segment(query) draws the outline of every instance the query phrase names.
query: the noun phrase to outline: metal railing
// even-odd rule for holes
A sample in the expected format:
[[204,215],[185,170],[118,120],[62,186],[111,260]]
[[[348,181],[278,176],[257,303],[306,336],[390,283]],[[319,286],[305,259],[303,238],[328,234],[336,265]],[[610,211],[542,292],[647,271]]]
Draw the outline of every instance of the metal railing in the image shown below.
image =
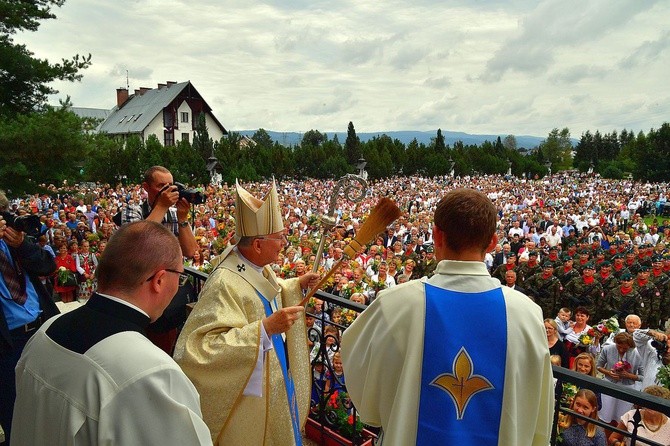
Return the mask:
[[[585,419],[609,431],[618,432],[630,440],[631,445],[644,445],[659,446],[658,444],[638,436],[637,432],[642,423],[641,409],[646,408],[660,412],[670,417],[670,401],[649,395],[636,390],[611,383],[607,380],[595,378],[553,365],[553,375],[556,380],[555,393],[556,399],[551,440],[551,446],[559,444],[559,418],[570,414],[577,418]],[[324,302],[320,310],[306,315],[314,318],[314,325],[307,330],[311,346],[310,358],[312,366],[312,400],[310,416],[324,435],[328,430],[337,430],[341,413],[335,410],[329,403],[336,392],[346,392],[346,383],[344,377],[339,378],[333,369],[332,358],[339,350],[341,333],[348,326],[345,322],[335,323],[329,319],[328,310],[337,307],[358,314],[365,310],[366,306],[319,290],[314,297]],[[585,417],[561,405],[563,394],[563,383],[569,383],[579,388],[587,388],[598,394],[611,396],[631,403],[638,408],[631,422],[631,431],[622,430],[604,422]],[[379,430],[365,426],[365,431],[354,430],[352,435],[345,436],[349,443],[345,440],[331,439],[337,443],[357,445],[378,435]],[[208,274],[190,268],[185,268],[187,274],[191,275],[196,293],[201,290]],[[345,410],[356,420],[355,407],[349,403]]]

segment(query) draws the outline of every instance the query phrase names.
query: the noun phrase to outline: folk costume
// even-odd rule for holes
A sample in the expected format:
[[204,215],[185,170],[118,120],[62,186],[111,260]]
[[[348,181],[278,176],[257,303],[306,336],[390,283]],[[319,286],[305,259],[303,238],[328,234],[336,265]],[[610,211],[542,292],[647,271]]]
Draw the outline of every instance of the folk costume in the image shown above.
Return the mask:
[[[179,337],[175,350],[175,358],[201,394],[203,417],[211,432],[214,445],[255,445],[289,446],[301,444],[300,431],[306,420],[309,408],[311,382],[305,322],[302,317],[286,333],[268,337],[262,325],[262,319],[281,308],[298,304],[303,297],[298,279],[279,280],[269,266],[254,265],[234,247],[230,247],[218,258],[213,261],[215,268],[209,277],[192,312]],[[275,184],[263,201],[255,198],[237,184],[236,236],[260,236],[284,231]]]
[[364,423],[383,428],[382,445],[389,446],[456,444],[545,446],[549,441],[552,424],[553,402],[553,379],[540,308],[523,295],[491,278],[483,262],[442,260],[433,277],[406,283],[381,292],[381,296],[369,306],[343,334],[341,351],[349,394]]

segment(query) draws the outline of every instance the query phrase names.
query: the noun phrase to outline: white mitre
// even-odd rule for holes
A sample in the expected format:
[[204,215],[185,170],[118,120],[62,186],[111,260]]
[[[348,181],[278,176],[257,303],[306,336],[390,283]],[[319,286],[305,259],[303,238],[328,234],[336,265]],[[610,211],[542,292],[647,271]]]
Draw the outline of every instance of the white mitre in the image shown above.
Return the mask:
[[255,197],[236,182],[236,203],[235,212],[236,232],[235,236],[238,238],[246,236],[261,236],[281,232],[284,230],[284,226],[275,182],[273,178],[272,187],[262,200]]

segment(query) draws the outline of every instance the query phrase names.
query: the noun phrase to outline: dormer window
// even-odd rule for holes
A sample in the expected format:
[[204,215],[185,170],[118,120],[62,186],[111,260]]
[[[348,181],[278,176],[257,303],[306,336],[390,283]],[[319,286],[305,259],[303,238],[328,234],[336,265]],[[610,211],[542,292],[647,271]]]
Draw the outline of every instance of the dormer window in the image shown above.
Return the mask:
[[181,122],[186,123],[190,122],[189,121],[189,113],[187,112],[181,112]]

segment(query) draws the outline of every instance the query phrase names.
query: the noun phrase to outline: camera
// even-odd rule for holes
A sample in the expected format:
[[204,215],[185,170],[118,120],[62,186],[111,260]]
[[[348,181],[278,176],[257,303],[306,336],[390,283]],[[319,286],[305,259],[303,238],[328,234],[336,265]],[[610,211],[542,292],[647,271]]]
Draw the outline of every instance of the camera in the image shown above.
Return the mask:
[[666,342],[660,341],[654,339],[653,341],[652,339],[651,345],[656,349],[657,353],[659,359],[661,359],[665,356],[668,349],[668,346]]
[[22,232],[31,237],[38,237],[40,234],[42,225],[40,219],[37,215],[26,215],[20,216],[1,210],[0,215],[6,222],[7,226],[17,231]]
[[195,205],[197,204],[201,204],[205,202],[205,197],[203,193],[195,189],[187,189],[186,186],[178,182],[173,183],[177,187],[179,194],[179,199],[183,198],[191,204]]

